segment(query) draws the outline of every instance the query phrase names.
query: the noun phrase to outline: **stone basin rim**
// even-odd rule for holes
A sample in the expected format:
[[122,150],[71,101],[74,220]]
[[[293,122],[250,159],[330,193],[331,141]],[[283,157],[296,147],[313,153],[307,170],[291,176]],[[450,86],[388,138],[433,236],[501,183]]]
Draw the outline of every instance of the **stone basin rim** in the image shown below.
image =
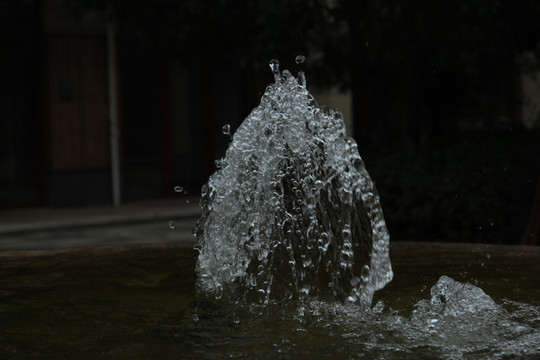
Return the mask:
[[[179,242],[136,244],[106,245],[83,246],[70,248],[52,249],[12,250],[0,251],[0,259],[45,257],[70,254],[77,255],[102,255],[129,252],[175,249],[192,249],[195,241],[191,242]],[[390,254],[392,257],[392,252],[405,251],[411,249],[441,252],[456,252],[463,253],[500,255],[520,257],[540,257],[540,247],[527,246],[521,245],[505,245],[478,243],[460,243],[395,241],[390,243]]]

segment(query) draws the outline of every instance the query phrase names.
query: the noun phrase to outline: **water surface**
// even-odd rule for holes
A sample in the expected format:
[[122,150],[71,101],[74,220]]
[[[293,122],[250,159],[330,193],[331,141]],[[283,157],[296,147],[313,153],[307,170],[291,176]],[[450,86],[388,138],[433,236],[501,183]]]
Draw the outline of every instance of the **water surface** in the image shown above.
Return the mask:
[[[113,358],[118,359],[149,358],[171,359],[256,358],[313,358],[352,359],[364,356],[372,358],[463,358],[472,359],[518,357],[538,358],[540,354],[529,347],[540,344],[540,293],[537,278],[540,268],[540,253],[535,249],[458,245],[437,245],[394,243],[390,249],[395,278],[388,286],[375,294],[373,310],[360,312],[357,307],[335,303],[271,306],[259,313],[246,311],[215,299],[197,299],[195,291],[195,263],[197,253],[189,247],[170,245],[96,248],[72,251],[20,253],[1,253],[0,273],[0,359],[55,359],[67,357],[85,359]],[[430,300],[429,290],[442,274],[459,281],[476,285],[485,291],[505,312],[496,319],[484,319],[472,325],[479,326],[465,338],[459,333],[454,338],[442,328],[430,333],[427,323],[424,328],[417,321],[429,320],[412,314],[420,300]]]

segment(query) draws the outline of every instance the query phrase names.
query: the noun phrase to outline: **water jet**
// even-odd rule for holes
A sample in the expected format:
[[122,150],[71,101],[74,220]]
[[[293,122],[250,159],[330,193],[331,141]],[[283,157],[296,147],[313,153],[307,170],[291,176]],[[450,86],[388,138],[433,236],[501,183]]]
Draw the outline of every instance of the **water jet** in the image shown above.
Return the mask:
[[[521,345],[520,354],[535,354],[540,343],[539,328],[518,322],[478,286],[457,281],[443,274],[430,290],[431,298],[416,302],[411,317],[405,317],[392,310],[385,312],[384,300],[371,307],[375,291],[383,288],[394,278],[389,255],[389,237],[376,189],[363,163],[354,140],[346,137],[343,117],[338,110],[318,105],[312,95],[307,91],[305,74],[301,71],[296,79],[288,70],[280,71],[278,60],[271,60],[270,65],[275,81],[266,89],[259,106],[252,111],[234,135],[224,158],[218,162],[219,166],[203,189],[201,204],[203,214],[193,232],[197,237],[197,289],[200,297],[214,299],[227,308],[236,324],[241,322],[237,314],[256,309],[260,317],[268,313],[284,322],[292,321],[301,331],[308,333],[320,327],[348,327],[352,338],[385,338],[383,348],[398,349],[405,345],[386,343],[385,334],[391,333],[405,343],[408,349],[420,339],[452,356],[483,353],[505,339],[512,338],[500,352],[506,355],[526,339],[528,346]],[[365,343],[361,344],[377,347],[381,344],[373,339]],[[244,318],[253,332],[253,319]],[[366,323],[376,322],[379,327],[365,327]],[[264,327],[259,321],[255,327]]]
[[258,107],[251,112],[235,133],[224,158],[218,162],[220,167],[211,177],[203,189],[201,203],[203,214],[195,229],[199,252],[197,271],[199,275],[198,286],[201,291],[218,298],[224,296],[238,303],[252,302],[259,303],[295,298],[315,297],[322,299],[335,299],[370,306],[374,291],[384,287],[393,277],[388,251],[389,238],[375,186],[366,170],[354,140],[345,136],[345,125],[341,114],[337,109],[319,106],[307,89],[305,77],[301,71],[297,79],[287,69],[281,73],[277,59],[269,62],[276,82],[266,89]]

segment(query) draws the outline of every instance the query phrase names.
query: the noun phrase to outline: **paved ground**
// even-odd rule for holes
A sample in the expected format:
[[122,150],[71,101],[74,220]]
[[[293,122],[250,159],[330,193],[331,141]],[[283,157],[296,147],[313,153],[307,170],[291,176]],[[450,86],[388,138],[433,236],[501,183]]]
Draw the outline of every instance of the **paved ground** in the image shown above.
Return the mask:
[[[110,206],[60,209],[40,208],[0,211],[0,252],[9,253],[21,250],[39,250],[72,249],[86,247],[111,245],[118,248],[135,244],[150,244],[154,246],[181,246],[193,244],[195,240],[191,231],[201,214],[198,197],[173,198],[158,199],[128,203],[117,208]],[[512,253],[535,254],[540,256],[540,247],[504,246],[481,244],[451,244],[426,242],[422,243],[402,243],[393,241],[391,244],[393,249],[408,247],[431,247],[448,249],[465,248],[469,251],[478,252],[495,253],[499,251],[507,254]],[[173,221],[174,229],[169,228],[169,221]]]
[[[200,216],[199,197],[183,197],[177,198],[158,199],[128,203],[117,208],[110,206],[61,209],[39,208],[0,211],[0,251],[72,248],[84,246],[169,243],[189,243],[195,240],[190,231]],[[174,228],[169,227],[172,220]]]

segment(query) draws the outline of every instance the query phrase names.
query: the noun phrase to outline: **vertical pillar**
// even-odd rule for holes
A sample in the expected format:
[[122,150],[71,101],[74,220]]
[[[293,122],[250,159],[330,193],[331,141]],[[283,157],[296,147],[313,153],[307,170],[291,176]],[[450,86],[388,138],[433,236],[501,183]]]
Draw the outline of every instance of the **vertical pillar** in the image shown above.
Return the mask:
[[109,107],[110,143],[112,196],[113,200],[113,205],[116,207],[120,206],[121,202],[120,155],[120,136],[118,120],[118,100],[117,85],[116,56],[115,25],[110,19],[107,24],[107,50],[108,72]]

